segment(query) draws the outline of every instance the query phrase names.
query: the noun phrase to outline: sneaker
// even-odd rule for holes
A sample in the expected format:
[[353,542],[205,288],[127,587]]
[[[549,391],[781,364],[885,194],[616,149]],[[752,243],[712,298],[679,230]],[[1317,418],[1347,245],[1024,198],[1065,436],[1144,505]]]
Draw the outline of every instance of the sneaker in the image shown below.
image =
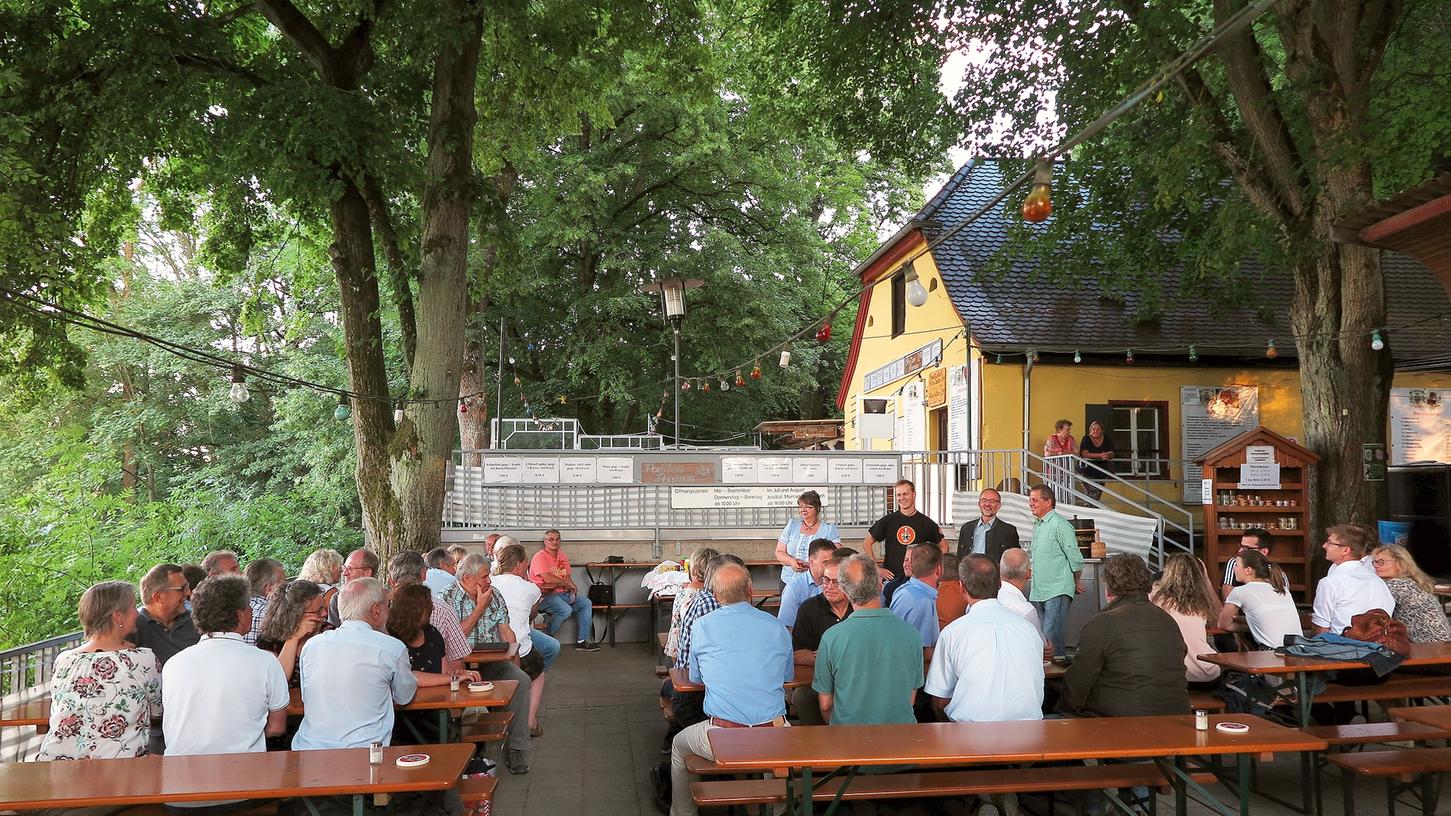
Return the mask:
[[591,652],[598,651],[601,647],[596,643],[582,640],[575,642],[575,650],[581,652]]
[[529,767],[525,758],[525,753],[521,750],[509,749],[506,754],[505,764],[510,773],[516,775],[522,775],[529,773]]

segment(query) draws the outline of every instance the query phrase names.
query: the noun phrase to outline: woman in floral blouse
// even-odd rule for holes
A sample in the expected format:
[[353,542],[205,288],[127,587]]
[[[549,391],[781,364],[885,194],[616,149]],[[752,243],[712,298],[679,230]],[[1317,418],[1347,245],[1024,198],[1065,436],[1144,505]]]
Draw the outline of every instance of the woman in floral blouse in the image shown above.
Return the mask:
[[1434,583],[1416,563],[1407,549],[1399,545],[1380,546],[1371,553],[1372,565],[1377,575],[1384,579],[1395,602],[1394,618],[1406,625],[1410,642],[1414,643],[1451,641],[1451,625],[1441,604],[1434,592]]
[[160,712],[160,671],[152,650],[133,647],[126,639],[134,632],[137,618],[135,588],[127,582],[112,581],[94,585],[83,594],[77,610],[86,640],[81,646],[56,656],[51,684],[51,712],[49,726],[37,758],[42,761],[145,756],[152,717]]

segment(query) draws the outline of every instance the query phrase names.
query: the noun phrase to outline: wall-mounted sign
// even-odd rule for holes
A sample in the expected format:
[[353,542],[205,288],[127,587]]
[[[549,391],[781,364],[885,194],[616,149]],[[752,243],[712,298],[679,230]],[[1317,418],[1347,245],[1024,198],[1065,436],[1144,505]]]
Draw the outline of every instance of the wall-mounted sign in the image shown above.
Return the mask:
[[634,482],[634,462],[632,458],[626,457],[597,457],[596,462],[596,478],[598,483],[605,484],[629,484]]
[[1241,489],[1280,489],[1281,485],[1279,464],[1271,462],[1272,463],[1246,463],[1240,467],[1240,475],[1237,487]]
[[967,450],[971,448],[970,432],[971,428],[971,408],[967,366],[956,366],[951,369],[948,378],[948,450]]
[[884,485],[890,485],[896,482],[899,477],[898,461],[889,459],[866,459],[863,463],[863,476],[862,480],[863,484]]
[[513,456],[486,456],[483,462],[483,480],[485,484],[512,484],[521,482],[523,467],[521,458]]
[[938,362],[942,353],[942,339],[936,339],[920,348],[877,369],[866,374],[864,380],[864,390],[869,393],[898,379],[912,374]]
[[1386,480],[1387,464],[1386,445],[1378,443],[1364,443],[1362,447],[1363,481],[1372,482],[1382,482]]
[[828,480],[828,462],[824,459],[820,458],[794,457],[792,461],[792,481],[796,484],[825,484]]
[[793,483],[791,459],[787,457],[762,457],[757,460],[757,466],[758,482],[764,484],[788,484]]
[[716,481],[716,467],[713,461],[690,462],[678,461],[646,462],[641,464],[641,482],[646,483],[669,484],[708,484]]
[[596,461],[594,457],[559,457],[558,480],[560,484],[586,484],[595,483],[597,476]]
[[524,457],[523,462],[521,481],[527,484],[559,484],[559,464],[558,457]]
[[861,484],[863,477],[863,461],[859,458],[839,458],[833,457],[829,462],[828,480],[830,484]]
[[1253,463],[1270,463],[1275,462],[1275,449],[1273,446],[1265,445],[1263,446],[1249,446],[1245,447],[1246,462]]
[[749,484],[758,482],[758,472],[757,459],[752,457],[723,456],[721,460],[721,482],[728,484]]
[[947,370],[939,367],[928,371],[926,377],[926,403],[928,408],[938,408],[947,402]]
[[1428,461],[1451,462],[1451,389],[1393,388],[1390,395],[1389,418],[1390,464],[1399,465],[1414,461]]
[[717,485],[711,486],[672,487],[670,498],[671,508],[679,510],[753,508],[794,508],[801,490],[797,487],[777,486],[731,486]]

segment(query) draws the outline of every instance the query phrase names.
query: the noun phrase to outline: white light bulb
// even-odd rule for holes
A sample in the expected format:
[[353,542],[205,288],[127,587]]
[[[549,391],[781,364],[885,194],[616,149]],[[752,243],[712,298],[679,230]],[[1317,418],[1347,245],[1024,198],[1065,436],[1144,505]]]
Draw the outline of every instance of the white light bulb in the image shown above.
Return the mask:
[[250,399],[250,394],[244,382],[238,381],[233,381],[230,387],[229,394],[230,400],[239,405],[246,402]]
[[920,307],[928,300],[928,293],[918,280],[914,278],[908,282],[906,294],[907,303],[915,307]]
[[393,416],[395,426],[401,424],[404,418],[404,409],[400,406],[395,409]]
[[779,365],[782,368],[786,368],[790,366],[792,353],[789,349],[782,351],[780,356]]

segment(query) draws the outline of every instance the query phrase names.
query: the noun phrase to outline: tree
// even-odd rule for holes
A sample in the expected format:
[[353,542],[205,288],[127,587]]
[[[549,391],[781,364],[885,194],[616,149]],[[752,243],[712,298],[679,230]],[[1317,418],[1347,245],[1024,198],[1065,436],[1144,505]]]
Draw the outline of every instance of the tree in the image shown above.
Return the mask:
[[[1011,251],[1055,259],[1065,277],[1100,276],[1092,267],[1116,269],[1106,287],[1140,288],[1165,298],[1177,293],[1157,291],[1159,272],[1182,264],[1187,286],[1254,295],[1239,271],[1248,255],[1293,274],[1296,293],[1288,319],[1299,352],[1306,444],[1321,455],[1314,492],[1319,524],[1374,520],[1385,506],[1382,486],[1361,479],[1359,443],[1384,441],[1392,357],[1370,349],[1370,331],[1386,324],[1384,284],[1378,251],[1333,241],[1331,226],[1387,190],[1425,177],[1448,132],[1446,2],[1436,0],[1342,3],[1287,0],[1245,32],[1220,42],[1210,58],[1180,73],[1169,92],[1073,153],[1069,189],[1080,185],[1085,193],[1066,192],[1045,239],[1020,233]],[[968,71],[959,101],[974,124],[969,134],[986,150],[1005,156],[1028,156],[1049,137],[1040,117],[1049,94],[1056,100],[1057,133],[1072,132],[1106,110],[1216,23],[1224,21],[1246,4],[1237,0],[1172,4],[1109,1],[1066,5],[1049,2],[994,4],[959,22],[963,32],[990,45],[991,58]]]

